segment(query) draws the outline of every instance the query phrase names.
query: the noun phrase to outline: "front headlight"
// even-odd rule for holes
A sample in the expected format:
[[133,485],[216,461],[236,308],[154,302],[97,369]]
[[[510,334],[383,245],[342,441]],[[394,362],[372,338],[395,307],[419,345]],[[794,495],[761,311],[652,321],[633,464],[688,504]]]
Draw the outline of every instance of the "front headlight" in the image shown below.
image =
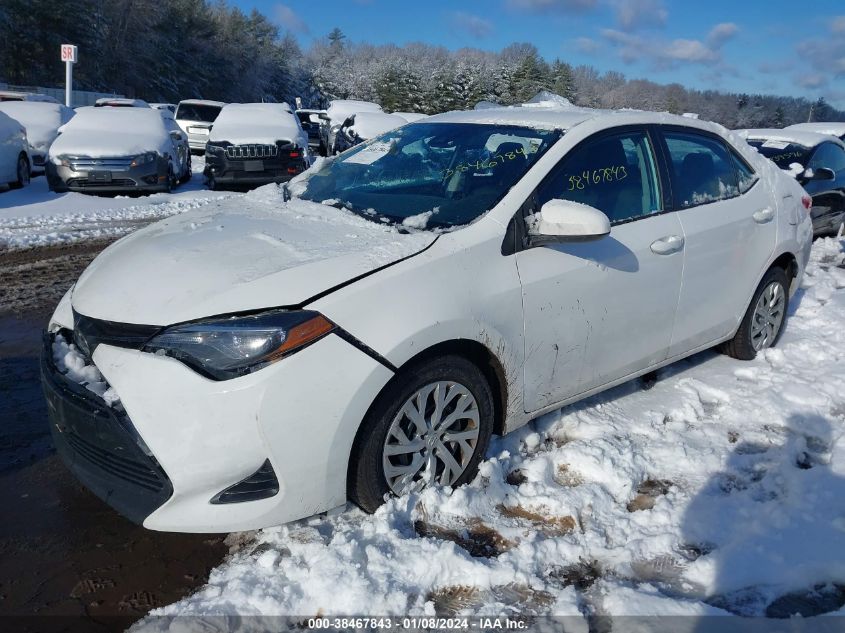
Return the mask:
[[143,351],[166,354],[181,361],[203,374],[218,380],[229,379],[255,371],[319,339],[333,330],[335,325],[315,311],[275,311],[256,315],[209,320],[170,327],[149,341]]
[[206,152],[210,154],[216,155],[224,153],[224,147],[218,145],[214,145],[209,143],[206,146]]
[[148,152],[141,155],[135,157],[130,164],[130,167],[136,167],[156,161],[157,155],[155,152]]
[[70,158],[66,155],[61,155],[53,157],[53,163],[59,166],[67,167],[71,166]]

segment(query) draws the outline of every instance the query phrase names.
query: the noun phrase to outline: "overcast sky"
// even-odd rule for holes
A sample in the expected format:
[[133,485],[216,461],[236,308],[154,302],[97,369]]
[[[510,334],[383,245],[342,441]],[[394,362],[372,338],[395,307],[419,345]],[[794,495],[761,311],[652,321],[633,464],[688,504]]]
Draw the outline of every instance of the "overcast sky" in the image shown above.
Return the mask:
[[459,49],[467,46],[496,51],[513,42],[532,42],[546,59],[560,58],[574,65],[588,63],[602,70],[619,70],[631,78],[646,78],[663,83],[678,82],[691,87],[803,96],[814,99],[822,95],[839,108],[845,108],[845,0],[703,0],[418,0],[319,0],[276,2],[269,0],[232,0],[245,11],[256,7],[282,28],[291,30],[305,47],[338,25],[351,41],[401,44],[418,41]]

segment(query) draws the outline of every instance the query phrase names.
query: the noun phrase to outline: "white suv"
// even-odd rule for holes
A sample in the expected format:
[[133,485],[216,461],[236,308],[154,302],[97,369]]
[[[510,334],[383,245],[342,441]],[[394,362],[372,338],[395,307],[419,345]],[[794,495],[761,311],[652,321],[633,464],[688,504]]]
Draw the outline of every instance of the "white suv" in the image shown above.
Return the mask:
[[776,343],[809,256],[812,230],[806,195],[794,180],[719,125],[664,114],[545,108],[509,108],[439,115],[398,128],[327,161],[287,187],[269,186],[241,198],[175,216],[136,232],[104,250],[62,300],[50,322],[43,374],[56,446],[79,478],[115,508],[151,529],[208,532],[243,530],[287,522],[353,501],[369,512],[388,496],[432,485],[460,485],[473,479],[493,434],[507,433],[541,414],[716,345],[744,360]]
[[205,100],[191,99],[180,101],[176,109],[175,116],[176,122],[187,135],[191,150],[197,153],[204,153],[206,144],[209,139],[209,135],[214,122],[222,109],[226,104],[222,102]]

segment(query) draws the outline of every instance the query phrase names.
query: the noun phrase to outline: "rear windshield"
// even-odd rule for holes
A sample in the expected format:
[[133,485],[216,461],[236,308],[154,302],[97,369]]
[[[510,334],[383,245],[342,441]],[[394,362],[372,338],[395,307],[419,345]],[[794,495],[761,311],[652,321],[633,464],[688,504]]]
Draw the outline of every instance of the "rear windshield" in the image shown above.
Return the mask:
[[806,166],[810,153],[810,149],[797,143],[790,143],[785,141],[763,140],[752,140],[747,141],[751,146],[756,148],[762,155],[771,160],[781,168],[787,170],[792,163],[797,163]]
[[212,105],[180,103],[178,107],[175,116],[176,119],[211,123],[215,121],[220,112],[221,107]]

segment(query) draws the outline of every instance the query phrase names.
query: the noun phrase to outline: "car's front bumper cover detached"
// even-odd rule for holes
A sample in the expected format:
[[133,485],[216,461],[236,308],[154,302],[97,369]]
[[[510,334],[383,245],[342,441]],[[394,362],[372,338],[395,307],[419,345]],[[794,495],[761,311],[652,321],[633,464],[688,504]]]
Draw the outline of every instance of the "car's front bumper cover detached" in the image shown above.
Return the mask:
[[[322,512],[346,503],[347,466],[355,434],[371,402],[393,374],[391,370],[339,335],[331,334],[286,357],[255,372],[226,381],[207,378],[176,359],[143,350],[145,341],[162,328],[101,321],[75,314],[73,331],[64,328],[46,336],[42,363],[43,381],[52,433],[58,451],[70,469],[90,489],[120,513],[152,530],[191,532],[230,532],[276,525]],[[110,406],[99,396],[63,375],[52,358],[56,333],[75,345],[98,370],[120,401]]]
[[170,480],[144,444],[121,405],[111,406],[85,387],[69,379],[57,369],[52,356],[53,335],[46,335],[41,366],[44,394],[47,402],[51,433],[57,450],[67,466],[91,491],[133,522],[139,523],[171,497],[173,490]]

